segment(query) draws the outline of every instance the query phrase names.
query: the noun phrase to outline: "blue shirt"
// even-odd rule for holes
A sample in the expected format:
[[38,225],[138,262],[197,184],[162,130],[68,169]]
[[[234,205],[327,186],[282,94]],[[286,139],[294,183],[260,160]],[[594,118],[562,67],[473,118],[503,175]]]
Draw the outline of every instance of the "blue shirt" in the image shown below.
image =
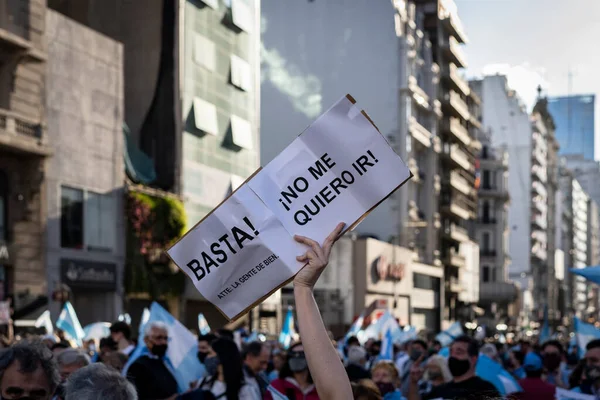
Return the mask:
[[513,371],[513,374],[518,380],[523,379],[527,376],[526,375],[524,368],[522,366]]
[[402,396],[401,392],[399,390],[395,390],[394,392],[387,393],[383,398],[383,400],[406,400],[406,398]]

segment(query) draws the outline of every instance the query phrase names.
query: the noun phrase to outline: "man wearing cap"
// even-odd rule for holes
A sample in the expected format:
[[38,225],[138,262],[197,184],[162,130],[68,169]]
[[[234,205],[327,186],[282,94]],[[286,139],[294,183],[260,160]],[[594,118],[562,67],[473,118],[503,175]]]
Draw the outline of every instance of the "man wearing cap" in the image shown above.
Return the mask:
[[555,385],[549,384],[542,379],[543,369],[543,364],[542,359],[536,352],[529,352],[525,357],[523,367],[527,377],[518,381],[519,385],[523,388],[523,392],[514,394],[519,400],[551,400],[555,399],[555,395],[556,389]]

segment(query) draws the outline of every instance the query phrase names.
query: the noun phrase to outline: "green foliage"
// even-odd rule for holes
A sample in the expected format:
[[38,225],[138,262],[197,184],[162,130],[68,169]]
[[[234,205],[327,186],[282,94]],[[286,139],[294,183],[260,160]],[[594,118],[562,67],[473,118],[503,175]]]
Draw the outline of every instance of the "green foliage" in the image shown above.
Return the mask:
[[153,300],[166,296],[178,296],[183,292],[185,285],[185,274],[177,268],[175,272],[171,269],[171,263],[164,251],[185,233],[186,225],[186,219],[185,210],[182,202],[174,198],[153,196],[143,193],[131,191],[127,193],[126,204],[127,230],[127,253],[125,283],[127,293],[148,293]]

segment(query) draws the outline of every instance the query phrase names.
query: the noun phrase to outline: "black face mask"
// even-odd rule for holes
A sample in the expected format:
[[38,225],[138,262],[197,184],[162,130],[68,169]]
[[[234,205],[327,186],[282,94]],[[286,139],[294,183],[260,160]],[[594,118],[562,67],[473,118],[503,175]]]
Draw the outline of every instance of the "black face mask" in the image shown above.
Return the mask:
[[168,346],[169,345],[163,344],[159,345],[153,345],[152,349],[150,351],[152,354],[160,358],[164,357],[166,353]]
[[419,350],[412,350],[410,353],[410,360],[415,361],[416,361],[422,356],[423,352]]
[[586,378],[590,383],[594,383],[599,380],[600,380],[600,367],[596,366],[586,366],[585,368],[585,372]]
[[471,364],[468,359],[462,360],[451,356],[448,360],[448,366],[452,375],[455,377],[459,377],[464,375],[470,370]]
[[200,352],[200,350],[197,354],[197,356],[200,362],[203,363],[204,363],[205,359],[207,358],[208,354],[207,352]]

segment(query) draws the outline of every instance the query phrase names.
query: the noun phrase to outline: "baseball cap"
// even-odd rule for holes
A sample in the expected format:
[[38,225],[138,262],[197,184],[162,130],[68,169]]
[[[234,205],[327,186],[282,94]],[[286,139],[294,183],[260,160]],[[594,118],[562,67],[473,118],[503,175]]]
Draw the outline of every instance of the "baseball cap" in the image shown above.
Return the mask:
[[523,366],[526,371],[538,371],[542,369],[542,361],[541,357],[537,354],[533,352],[529,352],[525,357],[524,361]]

